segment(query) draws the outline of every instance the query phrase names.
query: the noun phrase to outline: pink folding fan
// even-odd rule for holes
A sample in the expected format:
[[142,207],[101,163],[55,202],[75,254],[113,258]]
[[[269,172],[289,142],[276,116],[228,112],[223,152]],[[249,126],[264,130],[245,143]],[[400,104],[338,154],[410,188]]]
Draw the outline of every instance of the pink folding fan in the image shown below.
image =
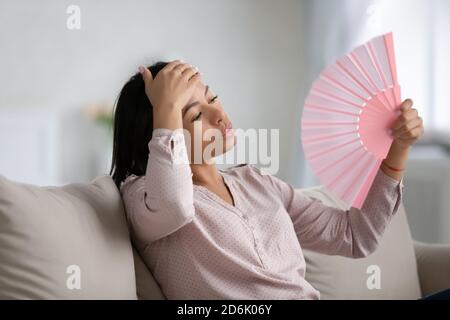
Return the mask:
[[382,162],[386,158],[393,141],[388,131],[398,116],[401,103],[400,88],[398,83],[394,50],[393,35],[389,33],[371,40],[340,59],[325,69],[314,83],[306,99],[303,111],[301,124],[302,142],[307,161],[320,181],[328,191],[350,206],[361,209]]

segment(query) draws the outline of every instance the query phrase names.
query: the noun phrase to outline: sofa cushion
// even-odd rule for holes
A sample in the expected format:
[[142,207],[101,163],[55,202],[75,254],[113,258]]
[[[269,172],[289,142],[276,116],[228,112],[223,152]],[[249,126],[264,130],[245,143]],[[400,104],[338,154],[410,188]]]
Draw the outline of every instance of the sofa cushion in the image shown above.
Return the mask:
[[38,186],[11,181],[0,174],[0,299],[137,299],[132,248],[120,194],[111,177],[107,175],[99,176],[89,183],[75,183],[57,187],[53,186]]
[[[397,213],[392,219],[383,236],[376,251],[370,256],[360,259],[354,259],[336,256],[329,256],[308,250],[304,250],[306,265],[306,278],[321,294],[321,299],[418,299],[421,294],[413,243],[403,204],[401,204]],[[344,203],[326,191],[323,186],[300,190],[307,196],[321,200],[324,204],[342,209],[347,209]],[[379,274],[379,290],[376,278]],[[367,285],[368,280],[371,285]]]

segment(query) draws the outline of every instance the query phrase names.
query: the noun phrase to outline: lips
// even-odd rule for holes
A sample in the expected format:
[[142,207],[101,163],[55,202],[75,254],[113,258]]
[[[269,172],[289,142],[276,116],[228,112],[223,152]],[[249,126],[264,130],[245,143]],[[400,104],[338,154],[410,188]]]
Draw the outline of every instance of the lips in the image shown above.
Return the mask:
[[225,134],[225,136],[229,136],[232,135],[233,131],[233,129],[229,128],[227,128]]

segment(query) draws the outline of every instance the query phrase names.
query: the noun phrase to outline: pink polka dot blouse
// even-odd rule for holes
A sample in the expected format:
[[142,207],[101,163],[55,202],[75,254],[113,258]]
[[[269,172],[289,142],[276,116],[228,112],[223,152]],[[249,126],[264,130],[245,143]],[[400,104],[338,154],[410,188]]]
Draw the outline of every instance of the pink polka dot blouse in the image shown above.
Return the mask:
[[132,240],[167,299],[320,299],[320,293],[305,280],[306,267],[302,247],[326,254],[358,258],[366,256],[374,251],[386,227],[401,203],[404,185],[380,171],[377,175],[361,210],[354,208],[345,211],[324,205],[320,200],[307,197],[287,183],[272,175],[263,175],[257,167],[248,164],[233,167],[220,172],[234,199],[234,206],[225,201],[205,187],[193,184],[190,166],[187,159],[186,148],[183,133],[167,129],[155,129],[148,145],[149,157],[145,176],[130,175],[121,185],[120,190],[123,199]]

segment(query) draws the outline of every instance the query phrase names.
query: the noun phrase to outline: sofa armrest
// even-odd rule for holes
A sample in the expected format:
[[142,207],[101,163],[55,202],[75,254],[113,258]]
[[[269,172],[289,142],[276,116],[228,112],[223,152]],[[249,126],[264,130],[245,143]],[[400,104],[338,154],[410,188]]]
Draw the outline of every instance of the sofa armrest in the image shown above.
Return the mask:
[[414,245],[417,262],[418,272],[422,294],[424,296],[440,291],[444,290],[450,287],[450,245],[442,244],[431,244],[415,241]]

